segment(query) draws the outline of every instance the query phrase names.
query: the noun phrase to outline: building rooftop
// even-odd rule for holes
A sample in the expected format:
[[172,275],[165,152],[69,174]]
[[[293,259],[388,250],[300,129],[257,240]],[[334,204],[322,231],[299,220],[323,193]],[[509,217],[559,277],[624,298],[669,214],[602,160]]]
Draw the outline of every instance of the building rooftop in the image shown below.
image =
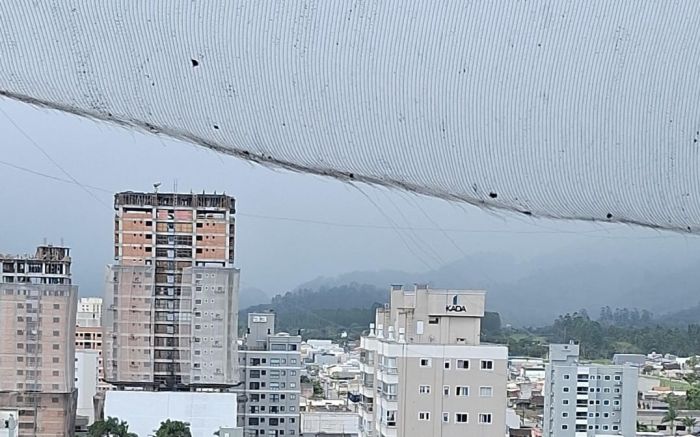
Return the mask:
[[200,194],[188,193],[162,193],[154,192],[152,193],[128,191],[115,194],[114,205],[116,210],[120,206],[136,206],[149,207],[158,206],[192,208],[208,208],[229,209],[231,213],[235,213],[235,199],[225,194],[208,194],[204,193]]
[[53,261],[68,262],[71,260],[70,255],[70,248],[62,245],[61,246],[45,245],[39,245],[33,255],[27,254],[20,255],[6,254],[0,254],[0,261],[5,260],[25,260],[48,261]]

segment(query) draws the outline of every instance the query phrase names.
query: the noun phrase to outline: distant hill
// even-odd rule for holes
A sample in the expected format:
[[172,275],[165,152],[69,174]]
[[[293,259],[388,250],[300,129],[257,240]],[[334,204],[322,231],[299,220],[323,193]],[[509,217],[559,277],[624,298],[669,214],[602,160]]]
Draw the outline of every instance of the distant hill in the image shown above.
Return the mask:
[[[665,314],[659,317],[658,320],[670,325],[676,325],[680,326],[690,324],[700,324],[700,303],[693,305],[681,310]],[[700,301],[700,295],[696,298]]]
[[356,338],[374,319],[375,309],[388,301],[388,289],[383,289],[369,285],[354,284],[326,287],[317,290],[305,289],[295,291],[273,297],[269,304],[255,305],[242,310],[240,314],[240,325],[245,326],[247,314],[251,312],[262,312],[275,311],[277,319],[277,330],[293,333],[300,329],[304,330],[304,337],[325,338],[336,338],[341,332],[346,332]]
[[269,302],[270,296],[264,291],[258,288],[252,287],[245,287],[240,289],[239,296],[239,309],[243,309],[247,308],[251,306]]
[[330,278],[320,277],[299,286],[297,290],[318,289],[352,283],[368,284],[388,293],[390,284],[410,284],[421,282],[440,288],[460,288],[483,289],[487,291],[486,305],[489,310],[499,312],[506,324],[539,326],[548,324],[560,314],[583,309],[596,316],[602,306],[645,309],[659,315],[687,309],[681,315],[689,321],[698,322],[700,312],[687,310],[688,305],[695,305],[700,299],[700,246],[688,244],[681,252],[674,248],[659,249],[652,242],[640,242],[638,248],[630,244],[618,245],[615,240],[602,240],[600,244],[582,250],[574,248],[526,258],[524,262],[515,257],[497,254],[483,254],[466,257],[435,270],[419,273],[386,270],[353,272]]

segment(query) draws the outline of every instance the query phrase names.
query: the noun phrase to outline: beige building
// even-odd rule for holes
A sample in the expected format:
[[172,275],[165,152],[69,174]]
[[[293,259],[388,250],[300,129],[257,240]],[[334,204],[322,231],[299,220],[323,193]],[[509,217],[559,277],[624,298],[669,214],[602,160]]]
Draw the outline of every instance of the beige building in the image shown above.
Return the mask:
[[375,324],[370,325],[370,334],[361,339],[361,362],[362,378],[360,418],[361,435],[366,437],[423,436],[445,437],[458,436],[500,436],[506,433],[505,417],[506,413],[507,347],[480,344],[480,323],[484,313],[485,293],[480,291],[456,290],[434,290],[422,285],[406,291],[402,286],[392,286],[390,303],[377,311]]
[[238,270],[233,268],[235,200],[227,195],[144,193],[126,192],[115,195],[114,257],[116,263],[109,268],[103,313],[105,381],[119,387],[141,387],[145,389],[174,390],[194,386],[217,388],[229,387],[237,381],[237,310]]
[[17,436],[48,437],[62,437],[73,434],[76,403],[76,391],[74,385],[74,345],[77,293],[77,287],[71,284],[71,259],[68,247],[39,246],[33,256],[0,256],[0,356],[0,411],[18,412]]

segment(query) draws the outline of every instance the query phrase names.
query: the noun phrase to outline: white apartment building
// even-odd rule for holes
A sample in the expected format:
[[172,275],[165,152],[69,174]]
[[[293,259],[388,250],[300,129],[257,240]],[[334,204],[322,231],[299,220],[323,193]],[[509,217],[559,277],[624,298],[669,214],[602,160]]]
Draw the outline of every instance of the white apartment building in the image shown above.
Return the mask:
[[248,313],[248,329],[239,353],[239,362],[243,387],[242,406],[239,410],[238,422],[245,436],[299,436],[300,422],[299,408],[301,395],[301,355],[300,350],[301,336],[275,332],[275,313]]
[[635,436],[636,430],[638,369],[629,365],[621,366],[607,366],[591,364],[580,364],[579,359],[579,346],[575,344],[551,344],[549,348],[549,361],[546,367],[544,423],[544,437],[588,437],[606,435]]
[[507,367],[508,347],[480,344],[480,324],[484,313],[485,295],[484,291],[430,289],[426,286],[417,286],[409,291],[396,285],[391,288],[390,304],[377,310],[375,324],[370,325],[370,334],[361,339],[361,361],[362,379],[360,417],[361,435],[366,437],[425,436],[439,437],[464,436],[505,436]]
[[102,298],[96,297],[84,297],[79,299],[77,307],[76,322],[77,327],[101,327],[102,302],[103,303]]

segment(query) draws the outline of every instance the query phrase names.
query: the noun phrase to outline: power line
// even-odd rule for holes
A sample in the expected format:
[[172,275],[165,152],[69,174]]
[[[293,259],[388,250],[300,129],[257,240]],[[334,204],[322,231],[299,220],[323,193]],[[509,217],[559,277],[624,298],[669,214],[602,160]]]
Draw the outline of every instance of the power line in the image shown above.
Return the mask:
[[79,186],[91,197],[104,206],[109,206],[75,178],[47,153],[35,140],[14,121],[4,109],[0,105],[0,111],[15,128],[38,150],[57,168],[75,184]]
[[[424,226],[405,226],[397,225],[393,226],[369,223],[355,223],[328,221],[299,217],[281,216],[238,212],[238,216],[296,223],[330,226],[342,228],[415,231],[464,233],[473,234],[501,234],[534,235],[550,234],[554,235],[569,234],[609,239],[662,239],[673,238],[675,235],[662,235],[646,237],[632,237],[601,235],[595,235],[608,231],[604,229],[587,231],[569,231],[549,230],[525,231],[502,229],[481,229],[447,228]],[[59,182],[77,185],[83,188],[112,194],[116,191],[97,186],[80,183],[72,179],[63,178],[35,170],[6,161],[0,160],[0,164],[11,168],[41,177]]]

